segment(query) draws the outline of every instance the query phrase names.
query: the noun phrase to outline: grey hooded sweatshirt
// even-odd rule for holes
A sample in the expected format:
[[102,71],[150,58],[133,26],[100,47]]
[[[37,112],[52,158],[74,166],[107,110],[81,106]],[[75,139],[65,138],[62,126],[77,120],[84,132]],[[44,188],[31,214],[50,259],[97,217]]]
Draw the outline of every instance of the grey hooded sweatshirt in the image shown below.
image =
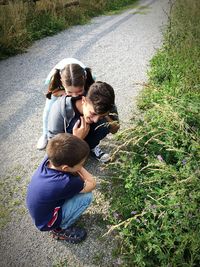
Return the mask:
[[72,120],[75,116],[75,113],[72,102],[72,97],[66,96],[62,96],[61,98],[60,96],[52,106],[49,114],[48,125],[48,139],[50,139],[56,135],[56,134],[61,133],[67,132],[66,130]]

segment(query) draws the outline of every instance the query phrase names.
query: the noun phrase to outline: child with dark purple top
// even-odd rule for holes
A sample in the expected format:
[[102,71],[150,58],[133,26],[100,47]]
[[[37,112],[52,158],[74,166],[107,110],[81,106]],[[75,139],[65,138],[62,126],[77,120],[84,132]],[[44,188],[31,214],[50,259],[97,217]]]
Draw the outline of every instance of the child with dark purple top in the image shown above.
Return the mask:
[[28,209],[36,227],[42,231],[51,231],[54,238],[64,240],[71,243],[76,243],[80,242],[86,238],[86,229],[75,227],[74,223],[87,208],[90,204],[92,200],[92,191],[96,185],[95,179],[83,166],[84,163],[89,154],[90,149],[87,143],[83,140],[71,134],[62,133],[57,135],[48,142],[47,149],[47,156],[35,172],[28,187],[26,200]]

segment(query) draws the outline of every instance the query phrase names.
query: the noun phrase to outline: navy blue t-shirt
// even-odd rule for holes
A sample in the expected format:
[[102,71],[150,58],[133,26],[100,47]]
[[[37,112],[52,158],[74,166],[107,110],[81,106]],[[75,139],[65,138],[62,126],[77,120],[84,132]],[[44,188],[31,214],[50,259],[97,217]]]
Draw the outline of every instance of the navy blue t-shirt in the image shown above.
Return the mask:
[[61,223],[62,219],[62,206],[66,200],[71,198],[82,190],[84,186],[84,182],[79,176],[75,176],[70,173],[68,173],[52,169],[48,167],[48,158],[46,157],[33,175],[28,187],[26,199],[27,206],[31,216],[37,228],[43,231],[48,231],[55,228],[59,227]]

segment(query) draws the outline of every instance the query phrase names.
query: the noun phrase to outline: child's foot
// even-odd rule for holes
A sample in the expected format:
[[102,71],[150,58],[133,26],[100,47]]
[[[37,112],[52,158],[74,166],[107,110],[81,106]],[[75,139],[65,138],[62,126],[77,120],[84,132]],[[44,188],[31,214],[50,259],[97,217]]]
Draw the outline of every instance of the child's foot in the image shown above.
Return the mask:
[[48,141],[47,136],[46,135],[42,135],[39,139],[37,143],[37,148],[38,150],[42,150],[46,148]]
[[85,229],[72,226],[66,229],[56,230],[51,231],[51,233],[55,239],[59,240],[63,240],[70,243],[74,243],[75,244],[80,242],[86,239],[87,233]]
[[100,148],[98,145],[93,149],[91,149],[91,155],[98,160],[103,163],[107,163],[110,159],[110,155],[108,153],[104,153]]

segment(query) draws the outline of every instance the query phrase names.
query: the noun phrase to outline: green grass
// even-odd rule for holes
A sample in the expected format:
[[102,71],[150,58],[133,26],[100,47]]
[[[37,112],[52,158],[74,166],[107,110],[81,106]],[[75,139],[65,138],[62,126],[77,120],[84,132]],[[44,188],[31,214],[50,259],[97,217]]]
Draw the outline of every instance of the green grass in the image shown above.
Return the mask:
[[124,258],[124,266],[200,266],[200,260],[200,204],[200,168],[200,78],[199,74],[200,44],[200,1],[177,0],[171,11],[168,30],[166,31],[164,44],[151,61],[151,69],[149,73],[149,83],[143,91],[138,100],[138,106],[143,114],[143,119],[134,122],[133,126],[118,134],[118,148],[113,155],[114,163],[109,165],[112,172],[112,189],[111,202],[110,221],[113,225],[111,230],[117,229],[121,240],[121,245],[116,252]]
[[0,229],[4,228],[9,221],[11,220],[13,211],[18,212],[16,213],[21,214],[25,212],[24,202],[25,196],[26,188],[28,181],[24,182],[23,181],[23,177],[26,177],[26,172],[23,168],[23,167],[19,165],[17,166],[16,166],[12,169],[8,169],[7,172],[7,176],[5,177],[1,177],[0,188]]
[[75,6],[64,8],[63,5],[70,1],[60,0],[55,1],[45,0],[41,0],[36,3],[36,5],[31,5],[21,0],[9,2],[9,5],[4,6],[0,5],[0,59],[2,59],[16,54],[22,52],[35,41],[46,36],[49,36],[68,28],[73,25],[81,25],[87,23],[92,17],[107,13],[111,11],[116,13],[136,2],[136,0],[115,0],[109,1],[103,0],[99,1],[93,0],[80,0],[80,6]]

